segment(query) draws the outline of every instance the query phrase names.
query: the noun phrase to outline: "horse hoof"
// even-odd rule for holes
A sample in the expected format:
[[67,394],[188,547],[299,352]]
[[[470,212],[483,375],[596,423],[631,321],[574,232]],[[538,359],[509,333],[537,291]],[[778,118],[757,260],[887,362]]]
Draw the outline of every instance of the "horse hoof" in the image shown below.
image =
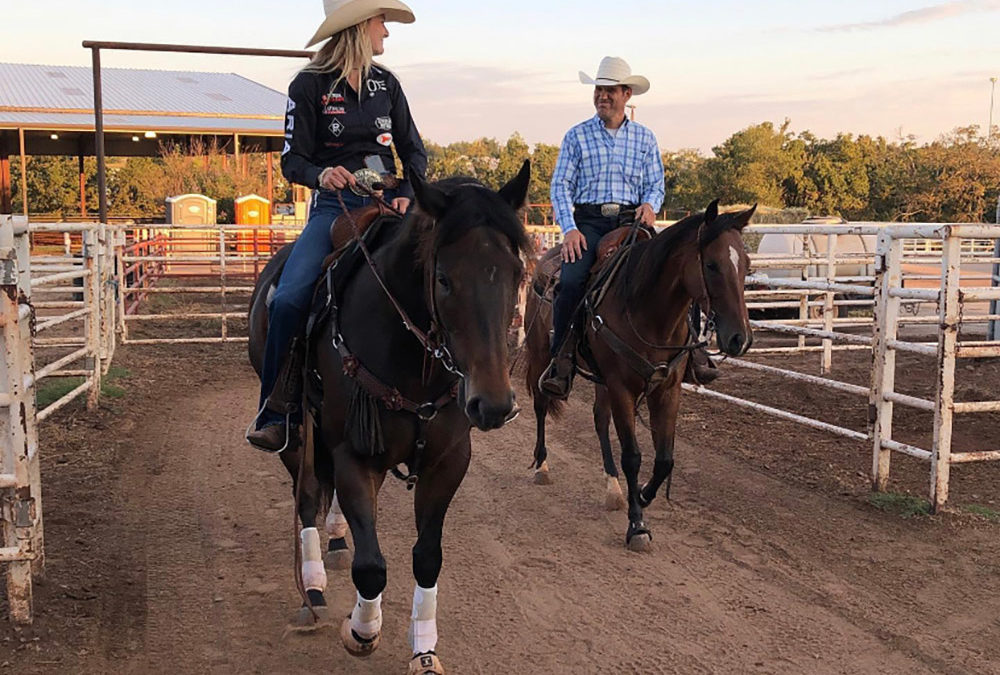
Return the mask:
[[541,466],[535,470],[533,479],[535,485],[552,485],[552,480],[549,474],[549,470],[546,462],[543,462]]
[[627,547],[629,551],[640,553],[648,552],[651,548],[651,535],[642,533],[644,534],[635,534],[627,543]]
[[442,665],[436,654],[429,652],[430,653],[421,654],[414,656],[409,663],[408,671],[408,675],[444,675],[445,671]]
[[353,561],[353,553],[348,549],[333,551],[328,551],[325,555],[325,564],[329,569],[341,571],[351,569]]
[[619,511],[624,509],[626,505],[625,499],[620,486],[616,478],[608,476],[607,479],[605,506],[607,511]]
[[329,616],[329,608],[325,606],[314,606],[312,612],[308,607],[302,606],[292,618],[286,627],[285,635],[294,634],[309,634],[314,633],[324,628],[332,626]]
[[354,633],[351,627],[351,620],[348,616],[342,624],[340,634],[342,642],[348,653],[355,657],[362,658],[369,656],[378,648],[380,640],[380,633],[369,640],[362,639]]

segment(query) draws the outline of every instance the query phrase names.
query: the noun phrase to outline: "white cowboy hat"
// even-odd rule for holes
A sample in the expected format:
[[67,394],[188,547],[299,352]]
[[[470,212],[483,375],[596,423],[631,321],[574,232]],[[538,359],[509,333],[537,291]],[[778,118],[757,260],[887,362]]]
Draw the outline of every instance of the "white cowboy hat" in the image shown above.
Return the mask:
[[413,23],[415,19],[413,12],[407,5],[398,0],[323,0],[324,9],[326,18],[306,46],[306,49],[334,35],[338,32],[376,16],[384,14],[386,22]]
[[637,75],[632,75],[630,67],[626,61],[618,57],[607,56],[603,58],[600,64],[595,78],[590,77],[582,71],[578,72],[581,83],[588,85],[603,86],[625,85],[631,88],[633,95],[640,95],[645,93],[650,89],[650,84],[647,78]]

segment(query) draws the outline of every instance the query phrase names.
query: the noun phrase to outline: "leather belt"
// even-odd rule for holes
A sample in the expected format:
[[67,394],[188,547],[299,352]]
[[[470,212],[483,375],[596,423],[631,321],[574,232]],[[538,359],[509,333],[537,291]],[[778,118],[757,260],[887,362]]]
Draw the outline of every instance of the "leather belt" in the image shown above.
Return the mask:
[[616,217],[623,211],[636,208],[634,205],[614,203],[594,204],[582,203],[574,205],[574,209],[593,215],[599,215],[607,218]]

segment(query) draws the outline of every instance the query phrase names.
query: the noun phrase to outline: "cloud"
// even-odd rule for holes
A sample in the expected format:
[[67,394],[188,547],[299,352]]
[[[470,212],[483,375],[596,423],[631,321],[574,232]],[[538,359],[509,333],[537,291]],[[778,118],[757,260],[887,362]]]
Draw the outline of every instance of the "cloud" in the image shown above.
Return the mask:
[[884,19],[867,22],[834,25],[817,28],[819,32],[845,32],[899,27],[914,24],[934,22],[972,13],[990,12],[1000,10],[1000,0],[952,0],[943,3],[901,13]]
[[490,100],[502,104],[537,100],[540,92],[553,89],[558,83],[552,80],[544,72],[522,69],[443,62],[413,64],[395,69],[410,97],[417,96],[425,98],[429,96],[452,105]]

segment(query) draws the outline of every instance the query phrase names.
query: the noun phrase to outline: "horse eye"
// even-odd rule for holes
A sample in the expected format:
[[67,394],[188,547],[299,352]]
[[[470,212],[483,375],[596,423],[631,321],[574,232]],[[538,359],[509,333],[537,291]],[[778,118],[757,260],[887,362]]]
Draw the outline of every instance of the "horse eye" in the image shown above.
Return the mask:
[[449,292],[451,289],[451,285],[449,280],[444,274],[439,272],[436,276],[436,281],[445,292]]
[[706,264],[706,268],[710,271],[714,273],[719,273],[720,269],[718,265],[715,261],[710,261]]

